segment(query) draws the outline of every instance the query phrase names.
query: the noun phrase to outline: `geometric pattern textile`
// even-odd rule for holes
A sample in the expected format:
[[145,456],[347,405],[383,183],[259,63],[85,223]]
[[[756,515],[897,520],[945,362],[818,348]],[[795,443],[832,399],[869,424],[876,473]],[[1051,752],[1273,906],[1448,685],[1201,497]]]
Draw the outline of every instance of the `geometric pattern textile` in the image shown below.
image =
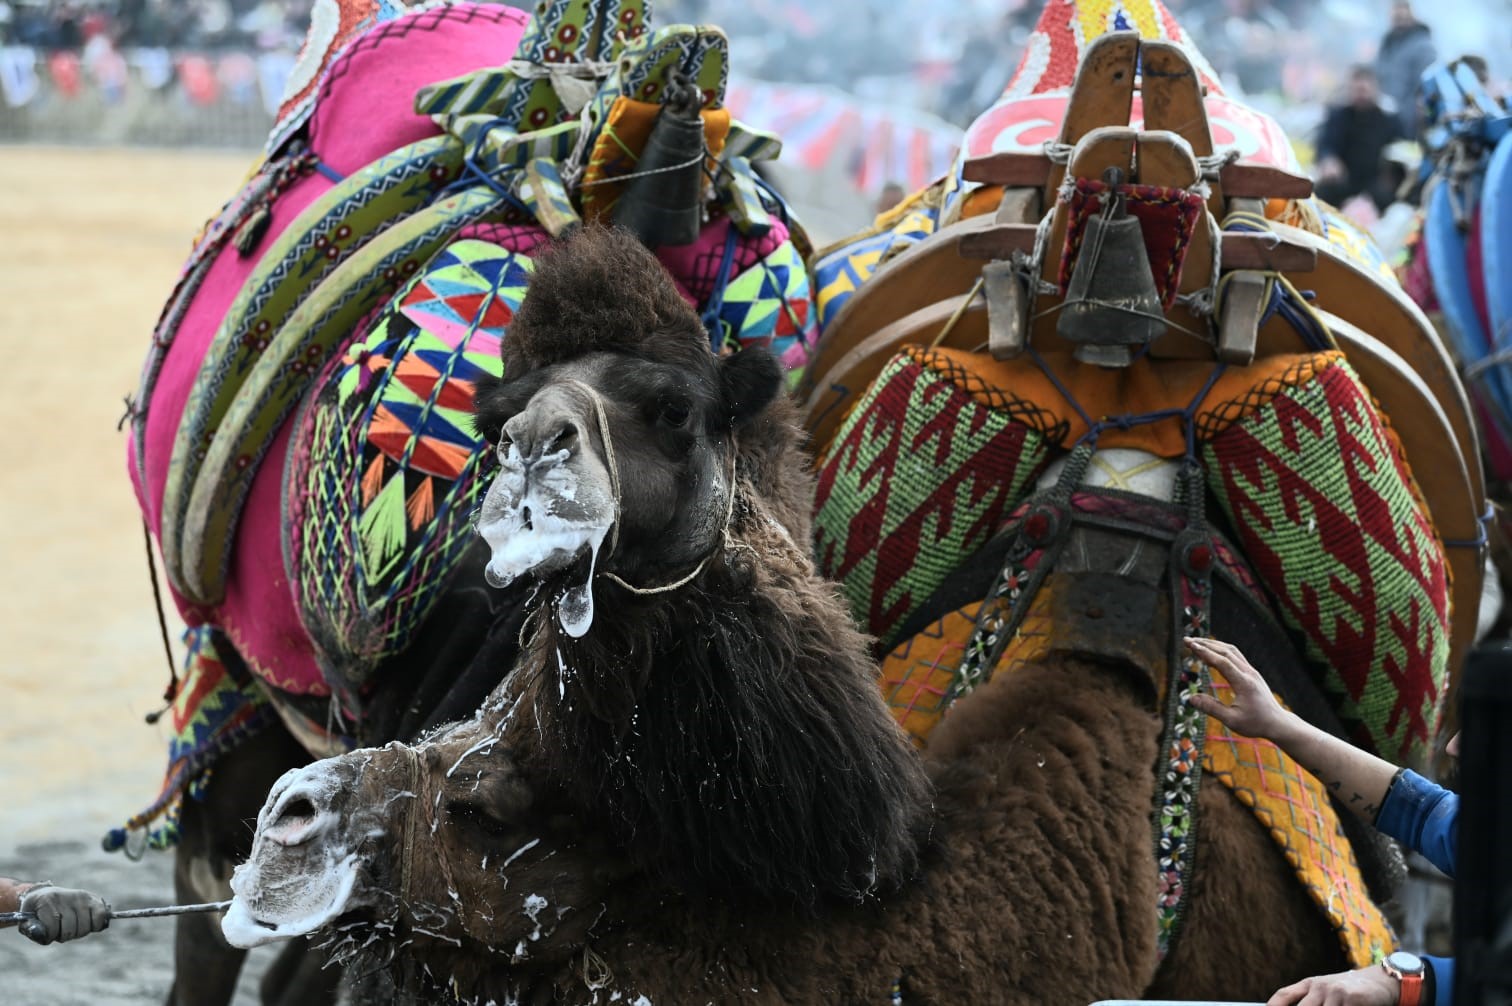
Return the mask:
[[950,369],[944,356],[906,349],[890,362],[844,422],[819,467],[815,509],[815,561],[824,575],[838,582],[862,628],[890,649],[896,628],[934,593],[941,583],[992,536],[1049,459],[1044,437],[1011,410],[1011,395],[983,402],[971,393],[971,374]]
[[215,627],[203,625],[187,629],[182,636],[186,649],[182,674],[168,712],[172,733],[169,743],[169,763],[159,795],[148,807],[106,835],[103,843],[107,852],[125,848],[131,834],[144,832],[145,847],[166,850],[178,841],[180,809],[185,795],[200,800],[216,759],[275,720],[277,715],[259,681],[237,662],[224,663],[217,649],[226,642]]
[[[929,734],[950,708],[968,644],[982,610],[980,601],[948,613],[912,637],[897,644],[883,659],[878,673],[883,695],[892,715],[919,748],[925,747]],[[1043,658],[1051,640],[1051,587],[1047,583],[1028,600],[1029,607],[992,672],[994,676],[1010,674],[1020,667]]]
[[735,348],[766,346],[778,358],[790,387],[795,386],[805,371],[817,334],[811,314],[808,272],[802,257],[791,240],[786,240],[751,268],[733,278],[724,291],[717,317],[720,332],[715,342]]
[[337,660],[350,684],[360,684],[371,667],[404,649],[471,539],[470,515],[479,498],[490,457],[471,423],[473,389],[480,376],[501,374],[500,343],[522,299],[532,265],[529,257],[488,242],[465,239],[447,246],[409,283],[335,366],[328,368],[298,427],[284,497],[296,511],[285,527],[286,568],[295,584],[302,617],[328,659]]
[[1246,415],[1200,445],[1209,486],[1228,518],[1241,550],[1267,587],[1288,627],[1302,636],[1310,666],[1324,670],[1319,684],[1356,744],[1398,763],[1427,757],[1446,687],[1450,606],[1446,558],[1398,442],[1352,368],[1335,354],[1303,385],[1279,389],[1258,408],[1244,401]]
[[[813,263],[817,321],[821,332],[856,291],[869,280],[882,263],[934,233],[939,223],[939,209],[930,198],[917,198],[899,213],[880,218],[878,228],[847,240],[844,244],[825,250]],[[925,197],[934,193],[926,190]]]
[[[1396,940],[1388,922],[1369,896],[1353,850],[1344,833],[1336,811],[1321,782],[1270,741],[1236,736],[1216,719],[1208,717],[1203,766],[1233,792],[1236,798],[1253,812],[1333,928],[1353,968],[1367,967],[1392,950]],[[1233,701],[1232,689],[1219,671],[1209,669],[1214,694],[1225,702]]]

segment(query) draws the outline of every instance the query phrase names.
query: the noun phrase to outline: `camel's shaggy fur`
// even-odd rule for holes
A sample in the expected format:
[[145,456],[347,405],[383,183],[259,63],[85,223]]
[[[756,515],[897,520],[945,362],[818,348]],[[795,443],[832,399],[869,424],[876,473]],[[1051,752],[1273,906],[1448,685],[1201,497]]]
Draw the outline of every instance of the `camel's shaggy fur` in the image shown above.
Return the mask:
[[[581,640],[567,635],[542,605],[519,674],[539,677],[533,711],[543,734],[547,776],[560,782],[582,807],[600,809],[603,821],[645,867],[691,891],[765,897],[810,908],[822,897],[857,899],[912,876],[929,808],[929,790],[916,756],[876,695],[866,645],[834,587],[820,580],[806,554],[812,481],[805,476],[793,408],[764,377],[771,356],[749,352],[720,361],[709,352],[702,325],[654,258],[627,233],[590,227],[541,257],[505,346],[506,377],[478,398],[478,421],[484,429],[501,428],[522,396],[511,384],[544,385],[563,361],[605,352],[673,366],[683,379],[675,390],[714,433],[735,433],[737,490],[723,545],[694,582],[675,592],[640,597],[602,580],[595,585],[596,622]],[[614,385],[635,380],[635,371],[616,363],[606,379],[605,399],[636,400],[637,392]],[[631,568],[620,575],[645,582],[658,579],[660,569]],[[618,553],[631,556],[639,543],[628,530]]]
[[[1290,980],[1343,967],[1336,939],[1251,816],[1215,781],[1203,788],[1205,845],[1184,935],[1163,967],[1156,957],[1155,874],[1150,849],[1150,795],[1159,728],[1140,670],[1061,656],[988,684],[941,726],[928,763],[937,789],[937,839],[918,881],[884,899],[857,906],[828,905],[818,917],[690,899],[654,877],[636,871],[604,879],[601,897],[570,906],[577,924],[546,936],[521,962],[491,956],[472,943],[418,940],[402,977],[419,1002],[452,988],[462,1002],[611,1003],[646,997],[653,1003],[886,1003],[896,982],[906,1003],[1074,1004],[1147,995],[1187,999],[1261,999]],[[591,829],[569,836],[570,829],[542,839],[562,843],[552,853],[512,871],[506,890],[493,901],[494,931],[506,943],[513,939],[511,893],[529,890],[558,907],[584,891],[561,882],[605,870],[602,846],[588,853]],[[499,880],[462,860],[459,878],[480,892],[497,889]],[[419,883],[436,887],[442,879],[429,864]],[[464,732],[452,746],[471,742],[475,732]]]

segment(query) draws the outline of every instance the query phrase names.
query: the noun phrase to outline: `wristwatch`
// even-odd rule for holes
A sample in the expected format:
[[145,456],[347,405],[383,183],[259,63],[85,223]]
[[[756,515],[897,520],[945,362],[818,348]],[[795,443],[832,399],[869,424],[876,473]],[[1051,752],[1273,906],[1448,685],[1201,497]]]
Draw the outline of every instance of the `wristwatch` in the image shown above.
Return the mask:
[[1384,971],[1399,981],[1400,985],[1398,1000],[1398,1006],[1420,1006],[1424,984],[1425,962],[1416,955],[1403,951],[1395,951],[1380,962]]

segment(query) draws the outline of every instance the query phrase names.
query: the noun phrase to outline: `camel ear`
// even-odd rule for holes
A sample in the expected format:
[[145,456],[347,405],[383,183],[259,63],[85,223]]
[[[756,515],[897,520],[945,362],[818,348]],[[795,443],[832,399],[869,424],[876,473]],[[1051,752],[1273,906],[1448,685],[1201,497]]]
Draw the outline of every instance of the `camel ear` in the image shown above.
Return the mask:
[[732,428],[743,426],[761,412],[777,397],[782,385],[782,371],[776,359],[770,351],[762,347],[751,347],[720,359],[719,366],[723,400]]

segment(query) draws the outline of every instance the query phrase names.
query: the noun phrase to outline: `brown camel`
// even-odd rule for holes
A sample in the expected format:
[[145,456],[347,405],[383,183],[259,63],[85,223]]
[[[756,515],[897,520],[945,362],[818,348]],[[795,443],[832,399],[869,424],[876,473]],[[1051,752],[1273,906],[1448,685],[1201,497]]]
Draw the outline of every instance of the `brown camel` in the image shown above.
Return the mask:
[[1337,941],[1253,818],[1216,782],[1203,784],[1199,858],[1182,936],[1163,962],[1158,958],[1151,814],[1160,724],[1149,665],[1068,651],[992,679],[947,716],[920,757],[888,716],[862,636],[806,558],[808,476],[770,358],[748,352],[716,361],[695,318],[639,245],[613,233],[587,231],[543,259],[505,348],[505,381],[478,394],[479,422],[499,448],[500,471],[479,516],[496,586],[527,574],[538,581],[518,665],[475,717],[419,743],[355,752],[287,774],[270,792],[224,928],[238,946],[324,930],[337,957],[378,963],[394,986],[372,998],[480,1002],[887,1002],[1080,1004],[1111,997],[1259,998],[1290,979],[1343,967]]

